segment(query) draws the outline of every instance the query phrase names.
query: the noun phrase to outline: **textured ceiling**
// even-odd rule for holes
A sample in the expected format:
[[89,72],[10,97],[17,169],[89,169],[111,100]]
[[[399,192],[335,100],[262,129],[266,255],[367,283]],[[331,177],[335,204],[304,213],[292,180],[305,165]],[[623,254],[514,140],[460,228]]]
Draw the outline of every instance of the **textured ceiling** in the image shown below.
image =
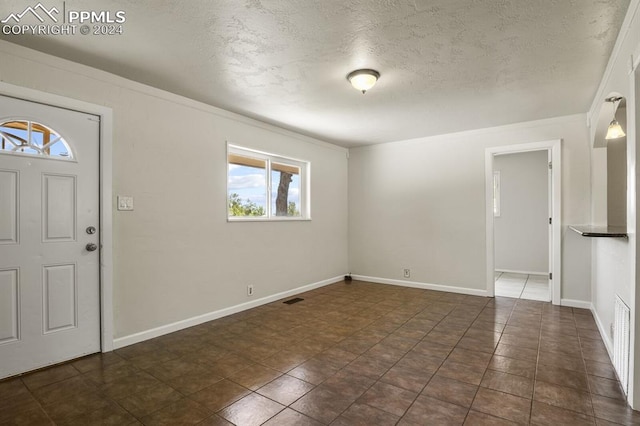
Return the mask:
[[[262,0],[135,0],[66,0],[66,9],[126,11],[126,19],[122,36],[0,36],[6,40],[104,70],[178,94],[346,146],[385,142],[513,123],[588,111],[630,0]],[[382,74],[378,84],[364,95],[351,88],[344,76],[356,68],[374,68]],[[2,19],[11,12],[18,12],[37,1],[3,0],[0,9]],[[63,2],[41,0],[48,8]]]

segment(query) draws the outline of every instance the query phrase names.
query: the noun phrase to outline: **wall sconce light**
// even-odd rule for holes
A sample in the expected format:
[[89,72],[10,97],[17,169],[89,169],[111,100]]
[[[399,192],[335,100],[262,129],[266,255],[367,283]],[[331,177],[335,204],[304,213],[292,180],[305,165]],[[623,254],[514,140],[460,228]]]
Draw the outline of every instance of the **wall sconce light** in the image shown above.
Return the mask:
[[372,88],[376,83],[380,76],[380,73],[372,69],[360,69],[352,72],[347,75],[347,79],[356,90],[362,91],[363,94],[368,90]]
[[615,117],[616,109],[616,103],[621,101],[623,97],[610,97],[605,99],[606,102],[611,102],[613,107],[613,119],[610,123],[608,127],[607,133],[604,140],[608,140],[617,139],[626,136],[626,135],[622,128],[618,122]]

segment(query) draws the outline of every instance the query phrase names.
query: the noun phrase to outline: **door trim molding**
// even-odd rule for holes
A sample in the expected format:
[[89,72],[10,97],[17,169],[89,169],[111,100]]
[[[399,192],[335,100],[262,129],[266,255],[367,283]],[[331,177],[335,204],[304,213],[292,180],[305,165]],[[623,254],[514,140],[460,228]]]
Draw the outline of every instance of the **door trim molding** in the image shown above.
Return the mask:
[[18,86],[0,81],[0,94],[7,96],[57,107],[95,115],[100,117],[99,152],[99,162],[100,166],[99,175],[100,259],[100,324],[101,352],[107,352],[113,350],[114,323],[113,318],[113,232],[112,209],[112,171],[113,113],[111,108],[29,88]]
[[553,165],[553,169],[551,185],[552,189],[552,240],[550,246],[553,261],[550,270],[553,274],[552,284],[552,304],[561,305],[561,270],[561,172],[561,139],[504,146],[491,147],[485,148],[485,204],[486,226],[486,282],[487,294],[490,298],[495,296],[494,270],[495,266],[494,237],[493,192],[493,161],[495,155],[518,153],[543,150],[551,152],[551,161]]

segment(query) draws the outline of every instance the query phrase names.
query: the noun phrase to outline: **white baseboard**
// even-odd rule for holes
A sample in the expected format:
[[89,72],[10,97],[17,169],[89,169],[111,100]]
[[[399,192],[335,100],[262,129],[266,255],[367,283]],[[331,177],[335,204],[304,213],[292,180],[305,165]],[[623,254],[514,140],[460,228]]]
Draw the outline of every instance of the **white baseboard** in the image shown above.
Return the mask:
[[512,270],[506,269],[497,269],[496,267],[495,272],[510,273],[528,275],[544,275],[548,276],[550,272],[543,272],[537,271],[539,272],[531,271]]
[[608,334],[607,329],[602,323],[593,304],[591,304],[590,309],[592,313],[598,328],[600,334],[604,343],[610,358],[613,363],[613,343]]
[[590,310],[592,309],[592,305],[591,302],[579,300],[567,299],[561,299],[560,305],[569,307],[580,308]]
[[474,289],[436,284],[423,283],[419,282],[383,278],[357,275],[352,275],[352,278],[356,280],[365,281],[376,283],[393,285],[439,291],[487,297],[487,290]]
[[265,297],[248,302],[200,315],[176,322],[140,332],[114,339],[113,348],[117,349],[164,335],[220,318],[276,301],[288,297],[338,282],[344,280],[344,274],[336,277],[331,278]]

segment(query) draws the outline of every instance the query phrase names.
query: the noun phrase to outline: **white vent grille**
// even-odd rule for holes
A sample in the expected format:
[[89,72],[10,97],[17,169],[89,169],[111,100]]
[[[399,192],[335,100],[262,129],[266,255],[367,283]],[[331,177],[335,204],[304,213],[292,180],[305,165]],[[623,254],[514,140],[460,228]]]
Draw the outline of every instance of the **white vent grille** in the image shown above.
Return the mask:
[[628,307],[617,294],[615,299],[614,324],[613,349],[613,363],[619,379],[626,395],[628,388],[629,354],[630,336],[630,311]]

